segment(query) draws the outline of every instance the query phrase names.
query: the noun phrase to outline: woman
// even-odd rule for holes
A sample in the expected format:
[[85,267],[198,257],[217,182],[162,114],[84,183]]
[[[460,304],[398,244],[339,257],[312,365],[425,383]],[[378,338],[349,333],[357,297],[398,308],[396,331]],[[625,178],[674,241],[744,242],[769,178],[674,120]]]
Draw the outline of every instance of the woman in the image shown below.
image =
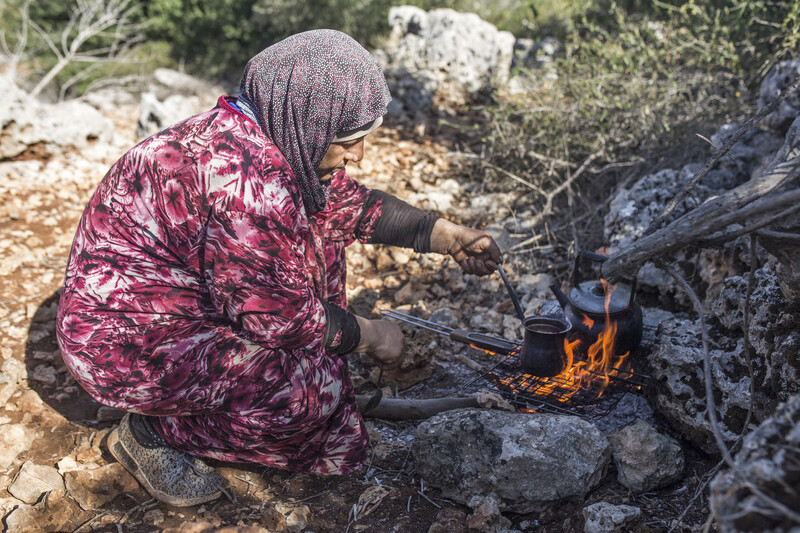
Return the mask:
[[58,320],[58,337],[64,361],[78,382],[98,401],[130,412],[108,438],[109,450],[158,499],[173,505],[195,505],[219,497],[225,480],[198,457],[240,462],[249,461],[300,472],[342,475],[365,463],[368,435],[356,405],[345,355],[355,350],[371,355],[380,366],[392,367],[402,355],[402,334],[395,323],[362,318],[345,311],[345,247],[356,239],[451,254],[467,272],[482,275],[491,272],[501,257],[498,247],[486,233],[456,225],[412,207],[387,194],[365,188],[346,176],[345,165],[363,158],[364,137],[380,125],[391,97],[376,59],[348,36],[328,29],[297,34],[260,52],[245,67],[239,98],[221,97],[216,108],[170,127],[135,146],[111,168],[92,197],[79,225],[67,267]]

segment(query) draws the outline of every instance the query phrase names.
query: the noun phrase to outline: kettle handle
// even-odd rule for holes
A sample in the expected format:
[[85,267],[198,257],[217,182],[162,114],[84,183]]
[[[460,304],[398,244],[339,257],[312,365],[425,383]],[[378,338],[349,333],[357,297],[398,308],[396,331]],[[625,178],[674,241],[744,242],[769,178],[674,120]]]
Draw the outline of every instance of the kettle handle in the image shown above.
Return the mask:
[[[607,261],[610,257],[586,250],[584,250],[577,254],[575,261],[573,272],[573,287],[579,287],[581,282],[580,277],[580,263],[582,259],[586,259],[601,263]],[[635,277],[630,284],[631,286],[628,307],[632,309],[635,299],[635,292],[637,284],[637,280]]]
[[573,286],[578,288],[581,282],[579,270],[581,260],[588,259],[597,262],[604,262],[608,260],[608,256],[601,255],[587,250],[585,250],[576,255],[573,273]]

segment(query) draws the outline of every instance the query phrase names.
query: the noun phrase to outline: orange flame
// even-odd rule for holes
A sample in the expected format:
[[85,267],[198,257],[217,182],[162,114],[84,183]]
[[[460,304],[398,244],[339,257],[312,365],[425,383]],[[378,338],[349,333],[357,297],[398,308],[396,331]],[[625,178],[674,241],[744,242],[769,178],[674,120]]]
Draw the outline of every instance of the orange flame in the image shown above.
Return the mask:
[[[540,378],[523,374],[500,380],[501,385],[511,392],[517,394],[526,394],[526,389],[533,388],[535,396],[557,393],[559,402],[567,402],[575,394],[590,387],[597,391],[596,398],[602,396],[612,377],[622,370],[627,370],[629,351],[622,355],[615,355],[615,343],[617,332],[617,323],[611,319],[609,309],[611,298],[615,288],[609,285],[605,280],[601,279],[606,294],[604,303],[605,313],[605,324],[596,341],[583,351],[580,340],[569,341],[565,338],[564,345],[567,362],[565,371],[553,378]],[[582,321],[588,328],[594,327],[595,321],[585,315]],[[585,352],[585,359],[576,356]]]

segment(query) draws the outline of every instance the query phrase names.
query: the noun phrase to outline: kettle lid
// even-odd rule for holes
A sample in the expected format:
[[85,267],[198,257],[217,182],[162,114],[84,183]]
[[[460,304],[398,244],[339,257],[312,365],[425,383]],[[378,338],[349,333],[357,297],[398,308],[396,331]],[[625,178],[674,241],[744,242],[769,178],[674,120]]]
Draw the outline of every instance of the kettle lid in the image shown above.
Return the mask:
[[626,283],[620,283],[613,285],[594,280],[583,282],[570,290],[569,297],[571,305],[585,313],[594,314],[605,314],[606,301],[608,297],[608,314],[614,314],[628,310],[632,305],[633,287]]

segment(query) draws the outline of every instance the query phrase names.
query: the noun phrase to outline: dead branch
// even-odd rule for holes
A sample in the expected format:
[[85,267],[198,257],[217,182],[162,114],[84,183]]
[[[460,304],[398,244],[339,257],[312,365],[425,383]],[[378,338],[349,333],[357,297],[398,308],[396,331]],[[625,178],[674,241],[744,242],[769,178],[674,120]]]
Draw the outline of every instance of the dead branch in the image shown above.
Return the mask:
[[800,234],[796,233],[781,232],[772,230],[761,229],[754,232],[758,237],[770,240],[773,240],[788,244],[792,244],[796,246],[800,246]]
[[800,176],[800,156],[773,165],[770,172],[711,199],[656,232],[644,236],[628,247],[619,251],[602,265],[603,276],[611,282],[633,278],[641,265],[648,261],[663,257],[678,249],[701,241],[709,236],[723,231],[732,224],[746,223],[759,216],[796,205],[800,199],[800,189],[777,192]]
[[783,100],[800,88],[800,77],[791,86],[786,89],[774,100],[767,105],[758,110],[756,114],[745,122],[735,133],[704,165],[681,192],[669,202],[659,217],[655,219],[645,231],[645,235],[652,233],[661,226],[680,203],[699,182],[730,150],[743,136],[767,115],[775,110]]
[[[567,179],[563,181],[554,189],[546,193],[544,205],[533,219],[528,225],[534,228],[544,219],[552,213],[552,206],[554,201],[557,196],[572,185],[586,170],[593,160],[601,155],[602,151],[598,151],[588,156],[574,174],[571,174]],[[527,244],[528,241],[517,244],[516,247],[520,247]]]
[[741,434],[734,445],[734,450],[741,443],[745,433],[750,423],[754,409],[755,397],[755,379],[753,363],[752,364],[750,333],[750,305],[755,279],[755,273],[757,265],[756,254],[757,237],[751,233],[749,246],[750,262],[750,270],[748,276],[747,287],[745,297],[743,304],[743,348],[750,381],[749,386],[750,398],[748,410]]
[[[476,396],[468,397],[446,397],[431,399],[407,399],[383,398],[377,406],[368,413],[371,417],[395,420],[418,419],[425,419],[445,411],[456,409],[472,407],[479,407]],[[356,400],[360,411],[363,412],[371,396],[365,395],[356,395]]]
[[447,156],[457,156],[477,160],[479,164],[485,167],[490,168],[533,190],[542,196],[546,196],[546,193],[537,185],[507,170],[488,162],[479,155],[461,152],[450,152]]
[[[65,68],[72,63],[100,63],[115,60],[133,44],[144,38],[140,31],[145,25],[133,22],[133,15],[141,7],[137,4],[132,4],[130,0],[77,0],[67,25],[62,31],[60,38],[60,46],[35,22],[27,16],[27,12],[23,12],[23,24],[32,28],[37,32],[57,58],[56,64],[50,69],[31,91],[31,95],[35,97]],[[84,49],[89,40],[99,36],[112,36],[111,44],[93,49]]]
[[754,221],[743,227],[733,227],[729,230],[718,232],[706,239],[699,240],[698,244],[703,247],[710,247],[720,245],[744,235],[752,233],[764,227],[773,223],[784,219],[800,211],[800,205],[793,205],[775,214],[762,217]]
[[713,394],[713,383],[711,369],[711,363],[709,347],[709,337],[706,324],[705,315],[702,304],[696,293],[682,276],[672,267],[661,263],[660,267],[671,276],[684,291],[691,300],[699,317],[704,358],[703,362],[705,391],[708,416],[709,421],[717,446],[720,451],[725,462],[732,469],[736,469],[736,465],[726,445],[720,429]]
[[[26,58],[25,50],[28,44],[28,25],[23,23],[16,33],[16,41],[13,47],[7,42],[5,30],[0,31],[0,48],[2,48],[2,53],[7,59],[7,61],[10,65],[10,72],[15,72],[18,64]],[[23,21],[29,18],[28,12],[32,0],[26,0],[20,7],[20,15]]]

